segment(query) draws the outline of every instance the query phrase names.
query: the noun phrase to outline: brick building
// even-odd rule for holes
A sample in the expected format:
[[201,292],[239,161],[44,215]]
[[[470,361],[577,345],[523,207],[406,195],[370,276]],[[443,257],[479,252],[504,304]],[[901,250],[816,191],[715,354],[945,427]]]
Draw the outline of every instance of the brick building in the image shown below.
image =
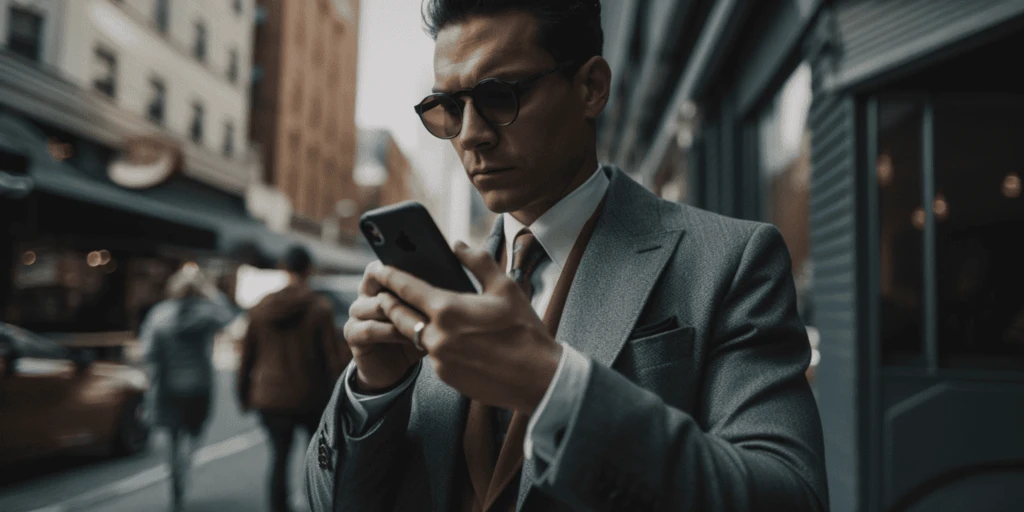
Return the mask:
[[359,200],[352,176],[356,147],[355,113],[358,31],[358,0],[259,0],[254,47],[254,81],[250,137],[262,147],[266,182],[281,191],[291,203],[293,229],[328,239],[336,238],[338,202],[345,199]]

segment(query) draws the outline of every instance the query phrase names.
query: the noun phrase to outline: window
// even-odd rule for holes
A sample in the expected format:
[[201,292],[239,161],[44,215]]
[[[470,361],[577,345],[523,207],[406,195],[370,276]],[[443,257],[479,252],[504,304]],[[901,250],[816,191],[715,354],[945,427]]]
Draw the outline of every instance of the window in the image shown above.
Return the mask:
[[811,165],[810,150],[810,131],[807,126],[811,97],[811,71],[809,65],[803,63],[792,73],[761,117],[759,129],[759,162],[761,190],[762,217],[777,226],[784,238],[792,258],[792,269],[797,288],[798,309],[805,324],[813,325],[813,305],[809,296],[811,275],[809,209]]
[[205,24],[201,21],[195,23],[195,31],[194,54],[195,58],[201,62],[205,62],[207,50],[207,32]]
[[110,50],[101,46],[97,46],[94,51],[95,55],[93,74],[93,85],[96,90],[112,98],[116,97],[117,73],[117,59],[115,54]]
[[166,90],[165,85],[162,79],[154,77],[150,79],[151,96],[147,111],[147,117],[152,121],[158,124],[162,124],[164,120]]
[[12,52],[33,61],[40,61],[43,18],[43,16],[24,7],[10,6],[8,21],[7,47]]
[[164,33],[167,33],[169,26],[169,0],[156,0],[155,6],[154,19],[159,30]]
[[222,150],[225,157],[231,158],[234,153],[234,126],[231,121],[227,121],[225,124],[223,145]]
[[876,160],[880,229],[879,247],[881,337],[883,360],[887,365],[920,366],[924,364],[923,351],[924,303],[922,266],[924,250],[923,228],[925,221],[925,211],[920,207],[923,189],[922,168],[922,127],[924,111],[924,103],[913,99],[884,99],[879,102],[878,129],[879,154]]
[[238,51],[234,49],[229,50],[229,55],[228,70],[227,74],[229,81],[233,83],[237,83],[239,74],[239,58]]
[[881,320],[883,360],[888,365],[1017,370],[1024,368],[1024,251],[1018,235],[1024,231],[1024,205],[1021,182],[1024,166],[1024,129],[1018,121],[1024,114],[1024,96],[985,94],[934,95],[927,97],[882,98],[879,103],[877,175],[879,199]]
[[1021,179],[1024,174],[1024,128],[1020,124],[1024,111],[1024,95],[1002,97],[993,94],[970,97],[937,97],[934,101],[934,197],[931,202],[934,227],[936,311],[939,365],[946,367],[985,367],[993,369],[1024,369],[1024,244],[1020,241],[1024,228],[1024,200],[1021,196]]
[[204,108],[201,103],[197,102],[193,104],[193,115],[191,125],[190,135],[193,142],[199,145],[201,145],[203,141],[203,128]]

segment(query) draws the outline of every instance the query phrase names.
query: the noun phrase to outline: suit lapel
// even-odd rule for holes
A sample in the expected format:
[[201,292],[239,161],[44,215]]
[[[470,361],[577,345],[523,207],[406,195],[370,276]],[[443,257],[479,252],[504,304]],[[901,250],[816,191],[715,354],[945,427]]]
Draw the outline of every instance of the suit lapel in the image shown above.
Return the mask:
[[605,207],[581,261],[567,299],[557,338],[568,343],[600,364],[610,367],[624,345],[646,303],[650,293],[683,234],[682,227],[663,224],[660,200],[620,171],[613,170]]
[[[582,258],[565,304],[557,336],[557,340],[566,342],[598,363],[610,367],[621,350],[640,315],[653,288],[684,232],[681,227],[663,224],[659,199],[617,169],[608,169],[611,179],[604,206]],[[524,460],[517,505],[520,510],[530,491],[536,471],[533,459]]]
[[[425,360],[414,393],[414,410],[409,432],[413,435],[420,433],[433,499],[433,510],[452,510],[453,479],[462,453],[460,442],[465,425],[469,400],[439,379],[430,363]],[[500,215],[483,247],[495,256],[503,238],[503,223]]]

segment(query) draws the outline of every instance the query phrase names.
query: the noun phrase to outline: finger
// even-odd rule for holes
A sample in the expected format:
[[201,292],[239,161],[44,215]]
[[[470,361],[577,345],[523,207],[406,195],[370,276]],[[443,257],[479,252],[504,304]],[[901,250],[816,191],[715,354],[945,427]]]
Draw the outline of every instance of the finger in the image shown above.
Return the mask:
[[366,269],[365,269],[362,282],[360,283],[359,294],[365,296],[376,296],[382,289],[380,283],[373,276],[375,270],[382,266],[382,264],[379,260],[375,260],[367,265]]
[[414,346],[420,350],[426,350],[422,344],[425,333],[416,334],[416,327],[420,322],[429,323],[429,319],[419,312],[399,300],[394,296],[386,292],[379,295],[381,306],[383,310],[397,331],[403,336],[413,341]]
[[477,279],[480,283],[484,291],[492,290],[505,276],[504,272],[501,270],[491,254],[486,251],[471,248],[462,241],[455,242],[453,250],[459,260]]
[[451,303],[456,293],[434,287],[419,278],[390,266],[382,265],[373,269],[372,276],[382,286],[404,302],[431,318],[436,314],[438,309]]
[[368,320],[389,321],[381,306],[380,301],[376,294],[373,296],[359,296],[351,305],[349,309],[349,317],[361,320]]
[[346,323],[344,330],[345,339],[350,346],[357,348],[380,344],[412,345],[411,341],[400,333],[392,323],[373,320],[363,320],[361,321],[350,321]]

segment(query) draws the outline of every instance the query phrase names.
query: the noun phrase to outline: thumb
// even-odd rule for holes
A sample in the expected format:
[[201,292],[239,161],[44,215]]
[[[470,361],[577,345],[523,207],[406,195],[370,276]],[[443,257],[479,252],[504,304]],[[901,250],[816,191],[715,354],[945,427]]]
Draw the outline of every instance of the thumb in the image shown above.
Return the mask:
[[457,241],[454,245],[453,251],[459,260],[473,275],[479,282],[483,291],[491,289],[504,274],[497,264],[493,257],[487,251],[471,248],[462,241]]

